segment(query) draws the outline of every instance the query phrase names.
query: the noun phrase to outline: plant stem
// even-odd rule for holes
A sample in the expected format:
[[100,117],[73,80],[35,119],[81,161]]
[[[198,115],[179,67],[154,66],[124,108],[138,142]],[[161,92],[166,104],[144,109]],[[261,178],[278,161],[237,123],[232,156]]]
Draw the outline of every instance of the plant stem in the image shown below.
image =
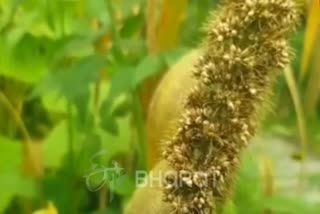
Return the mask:
[[156,52],[156,37],[157,19],[156,13],[157,9],[157,0],[148,0],[147,5],[147,45],[150,52],[152,53]]
[[[93,105],[94,111],[93,115],[94,125],[94,129],[98,129],[99,127],[98,123],[99,111],[99,104],[101,92],[101,79],[98,79],[96,82],[95,86],[94,103],[94,107]],[[104,186],[99,191],[99,209],[101,212],[107,208],[107,194],[108,190],[106,185]]]
[[143,112],[138,93],[137,91],[136,91],[132,93],[133,103],[133,118],[135,122],[136,120],[136,129],[138,142],[137,146],[139,157],[138,164],[141,169],[146,169],[146,165],[145,162],[146,158],[145,156],[146,152],[145,145],[146,145],[145,138],[144,123]]
[[68,143],[69,149],[68,147],[69,153],[69,160],[70,172],[70,176],[73,177],[74,175],[74,162],[73,164],[74,159],[73,146],[74,141],[73,132],[73,121],[72,117],[73,117],[72,109],[72,105],[69,103],[67,104],[68,120]]
[[16,125],[22,136],[23,140],[23,144],[24,150],[26,153],[25,155],[27,156],[29,161],[30,161],[30,165],[33,170],[37,171],[38,167],[37,166],[37,161],[34,157],[33,151],[32,148],[32,139],[21,117],[12,104],[7,97],[3,92],[0,92],[0,101],[8,111],[11,115]]
[[99,210],[102,211],[106,209],[107,207],[107,187],[105,186],[103,186],[99,192]]
[[299,133],[301,148],[300,152],[302,157],[300,167],[299,177],[298,182],[297,189],[300,194],[303,190],[306,170],[306,164],[307,148],[308,144],[307,129],[306,119],[305,114],[300,98],[301,97],[299,91],[298,92],[298,87],[291,67],[289,67],[284,70],[284,74],[286,79],[291,96],[293,102],[297,117]]
[[106,0],[105,3],[106,1],[107,11],[108,11],[111,22],[112,23],[111,26],[112,40],[113,40],[115,44],[120,44],[120,37],[119,33],[116,28],[116,22],[114,8],[113,10],[112,4],[110,0]]
[[73,133],[74,128],[73,119],[73,115],[72,106],[70,102],[67,103],[67,104],[68,122],[68,156],[69,162],[68,166],[69,170],[69,174],[71,194],[70,203],[71,201],[70,207],[71,213],[76,213],[76,208],[75,204],[76,198],[76,194],[74,194],[74,180],[75,176],[74,159],[74,150],[73,152],[74,146],[74,131]]
[[32,142],[31,137],[22,119],[19,114],[6,96],[3,92],[0,92],[0,103],[2,103],[11,115],[18,128],[19,129],[21,134],[24,139],[24,143],[27,145],[31,143]]
[[[24,140],[22,141],[24,149],[24,155],[28,157],[28,159],[30,162],[30,167],[31,167],[33,171],[37,171],[38,167],[37,166],[36,160],[33,153],[32,148],[32,139],[20,115],[16,110],[7,97],[4,93],[0,91],[0,104],[4,104],[3,105],[8,111],[11,115],[22,136]],[[27,201],[23,203],[23,209],[30,209],[31,205],[29,201]],[[38,191],[42,192],[40,186]]]

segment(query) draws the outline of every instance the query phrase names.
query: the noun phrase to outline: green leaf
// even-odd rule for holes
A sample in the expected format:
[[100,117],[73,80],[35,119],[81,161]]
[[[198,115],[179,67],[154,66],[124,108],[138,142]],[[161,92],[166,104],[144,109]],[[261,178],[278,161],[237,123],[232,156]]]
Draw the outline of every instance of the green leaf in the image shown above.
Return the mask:
[[21,142],[17,142],[13,140],[0,136],[0,149],[1,153],[0,164],[0,187],[1,191],[0,198],[0,214],[4,211],[13,198],[13,197],[18,196],[30,197],[34,196],[35,192],[35,186],[32,180],[22,176],[21,172],[22,166],[22,147]]
[[89,90],[89,84],[97,80],[99,76],[99,72],[102,68],[104,66],[104,62],[103,58],[96,56],[90,56],[83,59],[78,63],[68,69],[66,73],[60,73],[59,81],[61,81],[60,90],[61,94],[66,97],[71,99],[78,96],[81,96],[84,92]]
[[98,132],[101,137],[102,143],[102,149],[106,151],[106,153],[103,157],[105,163],[109,163],[112,159],[114,157],[117,155],[121,154],[125,154],[129,152],[131,148],[130,144],[131,138],[130,132],[131,128],[130,123],[130,117],[128,114],[128,116],[121,118],[117,119],[118,126],[119,128],[119,133],[118,135],[114,135],[108,132],[106,132],[100,129]]
[[103,101],[103,102],[100,109],[100,125],[102,129],[111,134],[115,136],[119,134],[119,127],[117,121],[117,119],[125,116],[130,112],[129,107],[129,99],[128,97],[123,95],[119,95],[116,99],[112,100],[109,98]]
[[43,22],[35,23],[32,27],[32,28],[27,31],[33,36],[36,37],[46,37],[50,39],[54,39],[56,38],[54,32],[51,28],[46,22],[42,21]]
[[43,104],[46,110],[50,112],[59,113],[68,113],[66,112],[67,100],[63,97],[59,96],[57,92],[52,93],[46,94],[41,97],[42,101]]
[[107,214],[105,213],[110,214],[119,214],[121,211],[115,208],[111,208],[109,207],[104,210],[95,211],[90,213],[91,214]]
[[143,7],[143,3],[145,3],[145,0],[124,0],[117,2],[112,5],[113,6],[115,11],[121,11],[121,14],[122,12],[124,18],[126,18],[132,15],[134,9],[138,10],[139,8],[141,11],[141,7]]
[[225,206],[223,210],[223,214],[237,214],[237,209],[235,204],[230,200],[229,199]]
[[180,47],[182,48],[178,48],[172,51],[171,51],[164,53],[163,52],[163,56],[166,62],[169,67],[173,66],[181,57],[185,55],[189,52],[190,52],[191,49],[186,47]]
[[299,214],[303,213],[314,214],[318,213],[319,210],[315,207],[307,202],[306,200],[301,197],[286,196],[282,196],[278,195],[271,198],[267,198],[264,200],[264,204],[265,208],[271,209],[273,211],[277,213],[282,213]]
[[53,90],[58,90],[61,95],[71,100],[80,96],[84,93],[89,90],[89,85],[98,79],[100,70],[104,65],[104,61],[102,57],[94,56],[90,56],[82,59],[78,62],[67,67],[59,67],[57,71],[49,73],[45,79],[35,88],[31,96],[32,97],[42,96],[44,94]]
[[101,158],[100,154],[103,155],[103,152],[99,153],[101,150],[101,136],[95,133],[91,133],[86,136],[84,141],[81,144],[80,150],[77,154],[76,161],[78,167],[76,168],[78,175],[82,177],[87,173],[90,168],[95,166],[95,164],[99,164],[101,162]]
[[[128,198],[132,195],[135,189],[135,185],[134,178],[130,177],[129,176],[124,174],[125,175],[120,176],[115,182],[114,185],[110,185],[109,188],[115,193],[121,196]],[[230,213],[229,213],[227,214],[232,214]]]
[[74,38],[64,44],[61,50],[57,51],[56,55],[55,56],[55,60],[61,60],[65,58],[74,58],[87,57],[93,55],[94,53],[93,38],[81,37],[78,37]]
[[2,153],[0,160],[0,173],[7,172],[5,173],[10,172],[21,169],[22,153],[22,147],[21,143],[4,137],[0,136],[0,149]]
[[121,103],[117,105],[113,111],[112,114],[115,117],[123,117],[125,116],[131,111],[132,105],[131,101],[128,98],[124,100],[120,102]]
[[107,132],[115,136],[119,134],[119,128],[117,123],[116,118],[111,115],[107,114],[104,114],[102,118],[102,122],[100,124],[101,128]]
[[9,47],[4,38],[0,36],[0,56],[1,54],[0,63],[0,74],[20,81],[26,83],[34,83],[39,81],[46,74],[48,63],[47,65],[48,56],[41,53],[40,50],[45,43],[39,40],[29,37],[24,37],[13,49]]
[[20,19],[16,21],[15,25],[17,25],[15,27],[10,29],[7,33],[7,43],[10,48],[10,49],[16,46],[21,40],[25,34],[28,30],[34,23],[38,17],[39,16],[39,12],[37,11],[33,11],[29,13],[18,14],[20,15],[18,16]]
[[162,57],[158,56],[150,55],[144,58],[138,66],[136,70],[132,84],[133,87],[137,87],[140,84],[146,79],[162,71],[166,68],[165,62]]
[[148,54],[148,50],[146,46],[145,40],[144,40],[141,38],[132,37],[132,38],[125,39],[121,39],[119,42],[121,45],[121,47],[120,47],[123,53],[124,54],[117,58],[116,57],[118,64],[122,64],[124,63],[132,65],[136,65],[140,63],[143,58]]
[[58,168],[62,165],[63,158],[66,154],[68,149],[68,135],[67,131],[68,129],[67,125],[67,121],[62,121],[52,130],[43,143],[43,151],[44,163],[46,167],[53,168]]
[[71,184],[73,183],[65,174],[59,173],[52,173],[54,174],[47,175],[43,180],[43,191],[46,198],[50,200],[55,206],[59,212],[60,213],[72,213],[74,210],[74,206],[71,206],[74,202],[75,197],[79,198],[79,196],[80,188],[75,189],[73,185]]
[[87,7],[86,7],[88,12],[91,17],[95,17],[96,18],[98,17],[99,20],[103,22],[104,25],[109,25],[110,23],[110,17],[107,8],[106,1],[104,0],[97,0],[93,1],[87,1]]
[[0,214],[4,211],[15,196],[18,196],[31,198],[35,196],[36,190],[36,186],[35,184],[30,178],[24,177],[19,173],[19,171],[14,172],[16,173],[8,174],[3,174],[0,172],[1,176],[0,177],[0,186],[1,190],[0,199]]
[[131,37],[141,29],[144,23],[144,17],[143,13],[140,13],[136,15],[132,15],[127,18],[124,22],[123,26],[121,29],[120,34],[122,38],[127,38]]
[[259,173],[258,162],[257,157],[255,157],[253,152],[246,152],[243,158],[240,169],[239,177],[236,184],[236,192],[234,202],[237,206],[238,213],[261,213],[265,209],[261,205],[264,196],[262,182],[261,177]]
[[123,94],[128,92],[132,90],[132,82],[135,74],[133,68],[129,67],[119,67],[113,76],[112,75],[110,89],[108,97],[105,102],[107,103],[103,105],[105,107],[116,98]]

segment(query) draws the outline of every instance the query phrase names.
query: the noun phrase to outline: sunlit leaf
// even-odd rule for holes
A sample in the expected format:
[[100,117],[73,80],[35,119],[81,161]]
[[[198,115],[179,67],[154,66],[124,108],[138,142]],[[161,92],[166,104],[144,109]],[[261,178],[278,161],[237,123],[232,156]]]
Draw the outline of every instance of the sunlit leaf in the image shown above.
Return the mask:
[[0,63],[0,74],[8,77],[13,78],[22,82],[30,83],[34,83],[40,80],[46,73],[48,64],[47,65],[48,60],[46,55],[42,55],[40,51],[41,47],[43,44],[38,40],[29,37],[23,38],[24,39],[11,50],[4,38],[0,36],[0,56],[1,54]]
[[33,11],[33,12],[21,14],[19,14],[19,20],[16,21],[16,25],[15,27],[10,29],[8,33],[7,31],[7,43],[10,48],[13,48],[23,37],[28,30],[34,23],[39,15],[39,12],[37,11]]
[[56,113],[62,113],[66,114],[66,112],[67,100],[63,97],[59,96],[57,92],[53,93],[49,93],[41,97],[43,105],[44,105],[45,109],[51,112]]
[[44,22],[39,22],[41,23],[37,23],[34,25],[32,27],[29,31],[30,34],[35,37],[46,37],[50,39],[55,39],[55,35],[53,31],[49,26],[48,24]]
[[46,167],[54,168],[58,168],[62,165],[63,158],[66,154],[68,149],[68,130],[67,123],[68,122],[64,121],[58,124],[50,133],[46,138],[43,143],[43,153],[44,163]]
[[58,214],[58,210],[57,209],[52,202],[49,202],[46,208],[33,212],[33,214]]

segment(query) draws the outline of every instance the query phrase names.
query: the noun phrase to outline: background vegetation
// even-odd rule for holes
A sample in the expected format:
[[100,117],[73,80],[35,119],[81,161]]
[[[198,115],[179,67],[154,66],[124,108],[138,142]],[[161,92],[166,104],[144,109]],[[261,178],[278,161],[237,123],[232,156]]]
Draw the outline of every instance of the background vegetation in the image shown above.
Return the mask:
[[[150,153],[145,135],[145,122],[149,102],[153,91],[164,72],[183,55],[200,44],[202,34],[201,27],[212,10],[216,7],[219,0],[0,0],[0,213],[29,213],[44,208],[40,213],[120,213],[135,189],[134,171],[138,169],[145,169],[150,164],[146,154]],[[244,160],[234,199],[226,208],[226,213],[316,213],[320,208],[319,201],[313,202],[304,197],[305,186],[313,185],[320,192],[320,171],[309,177],[306,168],[309,155],[316,159],[320,151],[320,108],[319,104],[320,90],[320,44],[319,40],[320,6],[317,0],[297,1],[303,12],[302,23],[291,41],[297,56],[291,67],[287,68],[275,89],[273,110],[268,116],[261,131],[261,135],[275,136],[293,144],[296,149],[291,158],[301,165],[301,173],[296,175],[300,182],[290,194],[283,194],[275,189],[273,167],[268,158],[261,159],[253,152],[249,153]],[[117,179],[117,185],[110,185],[111,179],[99,186],[105,175],[103,169],[118,165],[126,171]],[[101,187],[91,192],[90,187]],[[114,176],[111,171],[107,178]]]

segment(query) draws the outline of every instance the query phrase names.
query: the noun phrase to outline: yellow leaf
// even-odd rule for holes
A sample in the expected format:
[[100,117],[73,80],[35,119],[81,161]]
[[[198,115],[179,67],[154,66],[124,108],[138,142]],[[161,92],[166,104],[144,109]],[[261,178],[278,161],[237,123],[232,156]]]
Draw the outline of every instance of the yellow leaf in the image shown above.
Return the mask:
[[[307,143],[308,145],[307,133],[306,120],[303,108],[301,101],[301,96],[300,96],[296,81],[293,74],[292,68],[288,66],[285,70],[284,72],[285,76],[294,106],[297,116],[297,120],[299,131],[301,147],[301,155],[305,157],[307,153]],[[303,188],[305,169],[305,160],[301,160],[300,169],[299,181],[298,186],[298,190],[300,190]]]
[[193,64],[195,63],[199,55],[200,50],[193,50],[185,56],[180,59],[164,76],[160,82],[151,100],[149,109],[148,110],[146,125],[146,131],[148,147],[148,160],[147,165],[150,170],[161,158],[161,139],[165,139],[174,134],[176,124],[183,108],[183,98],[190,92],[190,87],[194,85],[194,80],[191,74]]
[[43,144],[39,143],[29,142],[31,143],[27,143],[23,144],[23,164],[22,166],[24,174],[35,178],[39,178],[43,176],[44,174],[44,169],[42,155],[42,145]]
[[157,0],[148,0],[147,9],[147,21],[146,19],[147,25],[147,30],[146,34],[147,45],[150,52],[156,52],[156,35],[157,17],[156,15],[157,11]]
[[157,44],[157,50],[159,51],[163,51],[168,50],[174,48],[177,44],[178,39],[182,24],[185,19],[187,9],[188,1],[186,0],[174,0],[176,1],[168,0],[162,0],[162,11],[159,23],[157,30],[157,37],[158,35]]
[[[187,8],[188,4],[188,0],[148,0],[147,17],[147,42],[148,48],[150,53],[156,54],[162,52],[167,51],[176,47],[179,39],[181,29],[186,16]],[[152,95],[161,78],[162,78],[162,73],[146,80],[141,92],[141,98],[143,105],[143,109],[145,113],[147,108],[148,109]],[[161,9],[159,13],[159,18],[157,14],[159,2],[161,6]]]
[[[305,102],[306,112],[308,112],[308,116],[310,117],[314,117],[316,115],[317,107],[320,95],[320,60],[319,62],[320,53],[319,49],[320,47],[320,43],[318,40],[314,48],[316,51],[313,58],[312,68],[310,71],[310,77],[307,84],[306,92],[305,96],[306,96]],[[319,34],[320,36],[320,31]]]
[[112,44],[111,35],[109,35],[108,33],[101,36],[101,37],[96,40],[95,45],[95,49],[97,53],[101,53],[102,54],[109,50],[110,49]]
[[43,209],[33,212],[33,214],[58,214],[58,212],[56,208],[52,202],[49,202],[47,207],[44,209]]
[[157,12],[158,0],[149,0],[148,3],[147,29],[147,39],[148,47],[150,52],[155,53],[168,50],[176,47],[179,36],[180,31],[182,27],[183,21],[185,20],[188,3],[188,0],[174,0],[176,1],[168,0],[161,0],[161,8],[159,18],[157,16]]
[[[289,89],[294,106],[296,112],[298,125],[299,131],[300,136],[301,146],[303,150],[306,148],[307,144],[306,123],[306,120],[303,108],[301,101],[301,96],[299,92],[297,84],[291,67],[287,67],[284,72],[286,81]],[[305,150],[301,153],[305,154]]]
[[77,17],[82,18],[85,16],[85,0],[78,0],[76,3],[76,13]]
[[313,49],[317,36],[319,30],[320,20],[320,8],[319,1],[317,0],[312,0],[310,4],[309,14],[308,15],[307,26],[305,34],[304,43],[304,47],[301,62],[301,77],[303,77],[306,75],[311,59]]
[[270,197],[275,193],[275,182],[273,169],[273,165],[272,160],[268,157],[262,157],[261,160],[260,164],[261,166],[261,174],[263,179],[264,191],[265,196]]

